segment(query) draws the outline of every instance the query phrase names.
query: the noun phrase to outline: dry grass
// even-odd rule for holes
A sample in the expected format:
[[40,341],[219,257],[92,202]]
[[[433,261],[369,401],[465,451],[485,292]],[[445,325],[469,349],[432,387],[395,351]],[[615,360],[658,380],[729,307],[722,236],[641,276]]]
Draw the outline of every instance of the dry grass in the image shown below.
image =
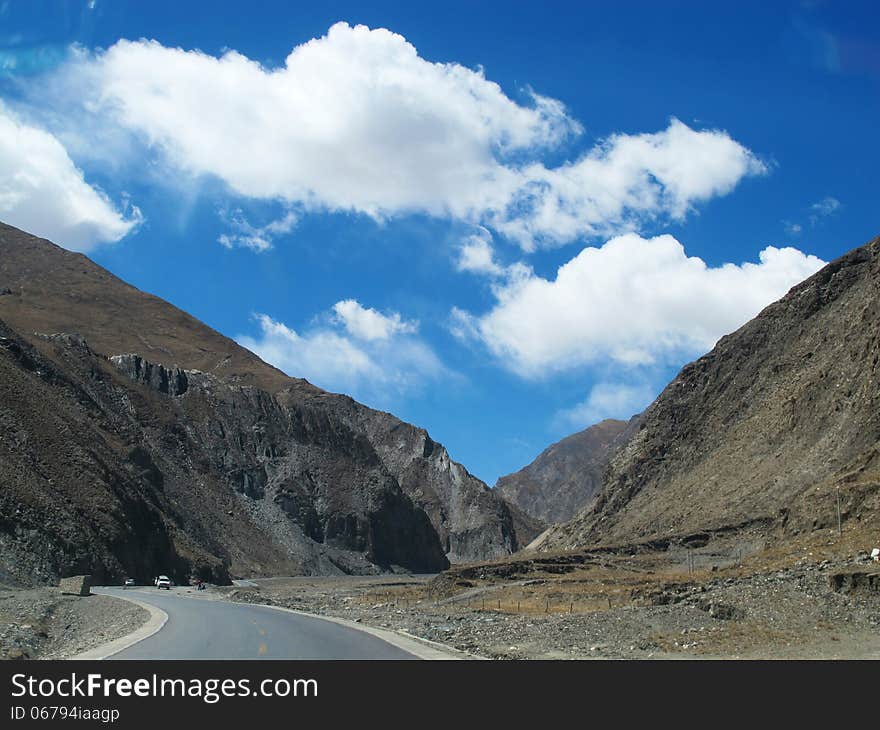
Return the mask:
[[765,622],[753,621],[729,622],[712,628],[708,631],[695,633],[663,633],[652,635],[650,640],[662,651],[673,653],[682,651],[701,656],[716,656],[733,657],[756,652],[760,654],[760,648],[785,647],[801,644],[803,638],[798,632],[773,626]]
[[[694,550],[694,563],[703,567],[690,569],[685,553],[656,552],[603,557],[601,561],[587,562],[562,574],[548,572],[539,565],[511,579],[491,576],[453,580],[450,593],[437,597],[426,584],[396,586],[367,591],[354,599],[358,605],[408,609],[424,605],[440,606],[447,612],[477,611],[529,615],[570,613],[579,614],[650,604],[650,594],[672,584],[700,585],[726,578],[740,579],[792,567],[799,562],[813,564],[850,558],[870,549],[871,530],[860,524],[848,524],[841,536],[835,531],[823,530],[792,538],[747,555],[735,546],[715,546]],[[489,566],[504,566],[507,561],[501,560],[485,564]],[[549,561],[566,553],[546,555]],[[522,560],[522,555],[508,560]]]

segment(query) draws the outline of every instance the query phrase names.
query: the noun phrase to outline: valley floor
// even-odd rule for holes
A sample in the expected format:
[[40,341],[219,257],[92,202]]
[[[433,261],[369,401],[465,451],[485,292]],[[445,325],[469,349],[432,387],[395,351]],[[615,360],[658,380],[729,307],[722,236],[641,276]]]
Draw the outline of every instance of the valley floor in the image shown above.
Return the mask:
[[[759,534],[720,538],[699,547],[609,549],[566,553],[526,553],[487,563],[457,566],[438,576],[401,575],[267,578],[244,581],[239,586],[210,588],[202,597],[282,606],[315,614],[344,618],[369,626],[399,631],[482,657],[504,659],[629,659],[663,658],[880,659],[880,566],[868,560],[872,534],[821,531],[776,544]],[[137,605],[102,595],[79,597],[61,595],[58,588],[11,589],[0,586],[0,658],[65,658],[132,632],[147,620],[147,613]]]
[[318,614],[341,617],[377,627],[399,630],[487,658],[520,659],[660,658],[880,658],[880,569],[853,545],[834,536],[815,534],[783,550],[755,549],[748,541],[692,550],[627,553],[571,553],[527,555],[473,566],[459,566],[439,576],[397,576],[260,579],[253,585],[216,590],[232,600],[269,603]]

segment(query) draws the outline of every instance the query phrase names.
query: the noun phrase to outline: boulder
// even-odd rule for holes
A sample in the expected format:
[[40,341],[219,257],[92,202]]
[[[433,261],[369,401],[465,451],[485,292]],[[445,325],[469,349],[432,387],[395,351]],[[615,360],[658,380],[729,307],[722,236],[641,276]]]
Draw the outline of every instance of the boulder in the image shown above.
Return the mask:
[[86,596],[90,595],[91,579],[91,575],[84,575],[80,576],[74,576],[60,579],[60,584],[61,594],[81,596]]
[[832,591],[843,593],[880,593],[880,570],[847,570],[828,575],[829,586]]

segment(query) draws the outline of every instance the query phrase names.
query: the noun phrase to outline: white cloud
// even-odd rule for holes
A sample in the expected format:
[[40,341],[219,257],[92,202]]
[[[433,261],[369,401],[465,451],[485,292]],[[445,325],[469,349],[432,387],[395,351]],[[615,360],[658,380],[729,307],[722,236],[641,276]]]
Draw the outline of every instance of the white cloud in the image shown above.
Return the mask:
[[338,321],[342,324],[349,334],[358,339],[369,341],[389,340],[393,336],[400,334],[411,334],[416,332],[418,328],[417,323],[404,321],[399,313],[395,312],[385,315],[371,308],[366,308],[354,299],[339,301],[332,307]]
[[525,184],[518,190],[513,204],[516,214],[493,222],[497,229],[518,241],[525,250],[533,248],[535,240],[558,244],[580,237],[607,235],[628,227],[640,218],[666,216],[681,221],[695,204],[730,192],[743,177],[767,173],[767,167],[747,149],[719,130],[696,131],[673,118],[666,130],[652,134],[614,135],[576,162],[554,169],[533,165],[524,171]]
[[600,382],[592,387],[588,396],[584,401],[568,409],[564,409],[557,414],[556,420],[559,425],[569,428],[582,429],[608,418],[626,420],[643,410],[657,395],[656,389],[646,384],[634,384],[610,382]]
[[257,314],[256,319],[260,327],[260,336],[256,339],[249,336],[240,336],[237,341],[264,359],[293,376],[306,378],[315,382],[334,382],[342,380],[381,377],[381,370],[369,355],[345,337],[329,329],[318,329],[301,336],[294,330],[264,314]]
[[[305,378],[323,389],[348,393],[363,401],[385,403],[397,396],[417,390],[428,380],[448,377],[452,375],[427,345],[414,335],[414,325],[404,322],[397,312],[387,316],[365,308],[352,299],[336,303],[333,309],[335,316],[300,333],[265,314],[254,315],[260,331],[256,336],[242,335],[236,338],[239,343],[291,376]],[[362,313],[371,313],[386,320],[383,325],[369,316],[362,318]]]
[[822,200],[810,206],[811,214],[809,218],[811,225],[815,227],[821,220],[834,214],[840,209],[841,205],[840,201],[832,197],[827,197]]
[[[284,201],[310,210],[353,211],[381,219],[415,212],[489,227],[517,241],[525,250],[629,229],[644,217],[681,219],[695,204],[730,191],[744,176],[764,173],[766,167],[747,149],[721,130],[694,130],[674,118],[666,129],[653,134],[613,135],[568,164],[548,168],[541,159],[583,131],[561,102],[526,91],[523,104],[509,97],[479,69],[425,61],[405,38],[391,31],[337,23],[324,36],[295,47],[282,67],[269,69],[233,50],[219,57],[163,46],[155,41],[120,41],[97,56],[79,52],[61,72],[76,104],[140,136],[179,172],[217,176],[241,196]],[[81,122],[82,113],[63,116]]]
[[[838,212],[842,205],[840,201],[835,198],[829,196],[816,203],[809,206],[809,213],[808,218],[810,226],[814,228],[818,226],[824,218],[830,217]],[[788,235],[796,236],[801,234],[803,230],[803,226],[801,223],[784,220],[782,222]]]
[[578,128],[559,103],[534,96],[532,106],[519,106],[480,73],[454,64],[426,63],[403,37],[385,30],[336,24],[326,36],[295,47],[282,68],[270,70],[232,50],[219,58],[198,52],[164,47],[155,41],[120,41],[87,65],[97,70],[98,102],[113,110],[121,124],[142,134],[181,169],[218,176],[243,196],[281,198],[336,210],[352,210],[379,217],[409,210],[461,216],[490,204],[496,187],[516,184],[510,173],[494,159],[523,149],[554,144]]
[[759,255],[759,262],[710,267],[700,258],[687,256],[681,244],[669,234],[646,240],[633,233],[614,238],[599,248],[587,247],[558,270],[555,280],[544,279],[525,267],[514,270],[508,279],[492,288],[498,303],[487,313],[477,316],[453,309],[452,329],[458,336],[478,338],[505,367],[531,378],[598,363],[614,363],[626,366],[672,364],[710,349],[719,337],[736,329],[798,282],[817,271],[825,262],[792,248],[766,247]]
[[292,211],[288,211],[280,218],[262,226],[254,226],[245,219],[241,210],[237,208],[232,215],[221,211],[221,217],[226,220],[232,229],[232,233],[221,234],[217,239],[220,244],[229,249],[239,247],[248,248],[258,253],[266,251],[272,248],[275,237],[291,232],[298,221],[298,216]]
[[6,222],[29,232],[52,240],[57,244],[73,250],[87,251],[102,243],[116,242],[132,230],[141,220],[140,210],[126,203],[127,213],[119,211],[102,191],[88,184],[69,156],[63,145],[50,132],[25,124],[0,104],[0,217]]
[[486,229],[481,227],[478,232],[467,237],[462,243],[458,250],[458,257],[456,261],[456,270],[493,276],[501,276],[505,270],[495,260],[491,234]]
[[811,209],[820,215],[827,216],[837,211],[841,205],[840,201],[832,197],[827,197],[820,201],[812,205]]

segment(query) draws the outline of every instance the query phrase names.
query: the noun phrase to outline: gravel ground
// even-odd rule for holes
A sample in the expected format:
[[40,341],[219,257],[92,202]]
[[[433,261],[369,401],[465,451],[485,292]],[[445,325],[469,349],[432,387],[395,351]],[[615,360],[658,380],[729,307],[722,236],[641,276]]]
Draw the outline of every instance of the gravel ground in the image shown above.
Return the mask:
[[0,659],[57,659],[66,658],[132,632],[148,620],[149,612],[129,602],[106,596],[96,595],[85,597],[62,595],[57,588],[14,589],[0,587]]
[[665,658],[880,658],[880,593],[872,589],[837,592],[830,587],[829,575],[854,568],[852,564],[824,562],[743,575],[705,574],[678,580],[652,575],[610,577],[608,567],[563,577],[549,576],[512,581],[464,581],[452,595],[437,596],[435,583],[422,576],[263,579],[254,586],[215,590],[232,600],[266,603],[358,621],[371,626],[400,630],[481,656],[506,659]]

